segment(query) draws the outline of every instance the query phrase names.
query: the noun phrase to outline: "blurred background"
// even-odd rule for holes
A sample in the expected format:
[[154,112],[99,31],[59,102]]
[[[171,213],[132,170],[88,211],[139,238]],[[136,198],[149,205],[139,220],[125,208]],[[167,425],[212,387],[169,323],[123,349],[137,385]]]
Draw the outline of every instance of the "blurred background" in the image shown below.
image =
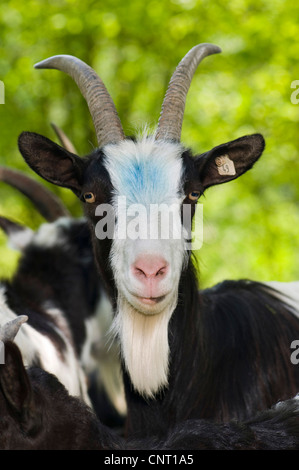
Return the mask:
[[[34,70],[33,64],[54,54],[72,54],[87,62],[99,73],[115,102],[126,133],[131,135],[147,124],[152,127],[157,123],[164,94],[174,68],[190,48],[201,42],[211,42],[221,46],[223,53],[206,58],[196,72],[188,95],[181,141],[195,153],[201,153],[217,145],[250,133],[261,132],[266,140],[266,150],[252,170],[237,180],[208,190],[204,199],[204,244],[196,254],[199,263],[201,284],[204,288],[227,278],[245,278],[288,281],[299,278],[299,104],[291,103],[292,82],[299,79],[298,53],[299,49],[299,3],[284,0],[262,1],[238,0],[212,2],[195,0],[150,0],[143,2],[132,0],[78,1],[74,0],[28,1],[10,0],[0,4],[0,78],[5,84],[5,104],[0,104],[0,164],[21,170],[41,181],[26,165],[17,149],[17,136],[24,130],[35,131],[57,141],[50,123],[55,122],[70,136],[80,155],[88,154],[96,144],[93,126],[86,104],[75,84],[66,74],[52,70]],[[42,219],[27,200],[5,184],[0,182],[0,213],[33,228],[38,227]],[[0,276],[11,276],[19,255],[6,246],[6,237],[0,232]],[[64,201],[75,217],[81,214],[80,203],[70,191],[44,183]]]

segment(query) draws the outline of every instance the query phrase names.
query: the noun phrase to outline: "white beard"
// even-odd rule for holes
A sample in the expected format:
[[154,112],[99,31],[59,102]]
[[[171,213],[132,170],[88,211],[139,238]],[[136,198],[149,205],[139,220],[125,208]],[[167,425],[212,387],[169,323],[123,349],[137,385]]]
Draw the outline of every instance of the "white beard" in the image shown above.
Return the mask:
[[134,387],[142,396],[149,398],[153,398],[155,394],[168,385],[169,354],[168,331],[168,324],[177,302],[177,298],[173,299],[172,303],[160,313],[155,315],[149,315],[143,314],[138,311],[121,296],[118,302],[118,310],[115,318],[113,322],[112,331],[119,337],[122,357]]

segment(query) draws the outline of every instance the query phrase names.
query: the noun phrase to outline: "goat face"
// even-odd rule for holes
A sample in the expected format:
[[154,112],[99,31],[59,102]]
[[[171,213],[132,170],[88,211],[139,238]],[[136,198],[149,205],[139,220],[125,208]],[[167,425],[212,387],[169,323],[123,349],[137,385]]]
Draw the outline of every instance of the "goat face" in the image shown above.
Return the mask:
[[[260,156],[264,147],[264,139],[258,134],[244,137],[216,147],[210,151],[195,157],[180,144],[180,132],[183,109],[181,103],[185,98],[174,93],[174,85],[181,89],[180,79],[186,68],[191,68],[191,77],[199,62],[204,56],[219,51],[215,46],[205,45],[194,47],[179,65],[174,75],[164,101],[162,114],[155,136],[143,136],[135,141],[125,138],[110,98],[100,79],[96,76],[87,90],[81,90],[86,98],[93,116],[100,148],[91,155],[82,159],[40,135],[26,132],[21,134],[19,141],[19,149],[30,167],[49,182],[72,189],[84,203],[86,215],[92,227],[94,248],[99,268],[107,267],[116,289],[117,314],[113,325],[120,338],[124,360],[134,385],[139,392],[150,396],[167,383],[168,359],[168,322],[177,304],[179,285],[182,269],[187,265],[191,220],[185,220],[184,214],[194,214],[197,200],[207,187],[235,179],[249,169]],[[79,79],[74,75],[73,66],[79,63],[78,74],[84,69],[88,75],[94,72],[85,64],[69,56],[57,56],[54,60],[54,65],[48,63],[43,66],[64,70],[72,76],[81,87]],[[95,82],[98,87],[93,93],[101,93],[104,97],[105,106],[96,107],[89,93]],[[108,240],[103,235],[104,211],[109,209],[107,205],[113,208],[113,214],[104,221],[113,229],[107,230]],[[166,224],[166,237],[163,227],[163,208],[168,208],[167,215],[170,223]],[[190,84],[190,73],[186,74],[185,80]],[[138,237],[134,236],[138,224]],[[107,116],[109,105],[112,109]]]
[[[171,143],[157,143],[154,139],[145,137],[137,142],[125,140],[117,146],[109,145],[104,149],[105,157],[104,163],[110,177],[113,188],[113,195],[112,202],[116,215],[114,232],[115,236],[112,243],[110,258],[120,300],[127,302],[136,310],[144,314],[158,314],[176,304],[176,298],[181,270],[185,254],[184,247],[184,238],[180,236],[176,238],[172,237],[174,231],[181,231],[181,217],[180,212],[183,199],[182,176],[183,170],[180,145]],[[162,212],[157,209],[163,205],[167,211],[170,207],[173,220],[173,227],[167,226],[162,234],[161,216]]]
[[[101,206],[111,204],[118,216],[115,220],[114,233],[119,229],[120,217],[133,204],[139,203],[146,209],[144,225],[148,223],[159,225],[159,218],[147,217],[149,204],[172,205],[175,209],[176,232],[183,233],[183,222],[181,215],[183,206],[190,205],[194,214],[196,201],[191,199],[195,193],[201,194],[208,186],[237,177],[252,166],[263,150],[263,139],[260,135],[247,136],[216,148],[205,154],[194,158],[178,144],[155,141],[149,137],[136,142],[125,140],[119,144],[109,145],[85,159],[69,154],[47,139],[32,133],[23,133],[19,140],[21,152],[32,167],[48,180],[73,189],[80,198],[92,195],[93,202],[84,202],[85,213],[92,227],[94,245],[99,265],[109,261],[117,291],[117,314],[114,321],[115,332],[120,336],[123,356],[133,382],[137,390],[147,395],[152,395],[162,386],[167,384],[168,360],[168,322],[177,303],[179,281],[187,253],[184,236],[176,238],[138,239],[115,237],[111,240],[100,240],[96,235],[99,219],[96,215]],[[234,176],[223,176],[218,173],[215,161],[220,155],[227,155],[234,164],[235,172]],[[118,207],[119,202],[126,201],[127,207]],[[128,216],[125,223],[127,229],[131,221]],[[60,171],[67,164],[67,171]]]

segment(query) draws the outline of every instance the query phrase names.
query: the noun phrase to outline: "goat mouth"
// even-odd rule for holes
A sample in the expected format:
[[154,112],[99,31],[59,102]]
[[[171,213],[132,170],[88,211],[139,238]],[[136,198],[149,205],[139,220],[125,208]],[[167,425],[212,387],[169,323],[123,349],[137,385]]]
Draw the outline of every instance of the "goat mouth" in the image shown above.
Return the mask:
[[155,315],[161,313],[167,306],[171,304],[172,295],[171,291],[164,292],[163,295],[152,296],[142,295],[142,292],[133,292],[126,288],[119,292],[121,298],[125,300],[132,306],[134,310],[145,315]]
[[131,292],[127,290],[126,294],[124,294],[124,297],[133,307],[135,309],[141,313],[146,314],[157,314],[161,312],[165,307],[170,293],[167,293],[163,295],[154,297],[154,296],[148,297],[150,296],[143,296],[139,294]]
[[157,297],[146,297],[136,296],[135,294],[135,296],[138,300],[144,304],[149,305],[155,305],[159,303],[165,299],[166,295],[161,296]]

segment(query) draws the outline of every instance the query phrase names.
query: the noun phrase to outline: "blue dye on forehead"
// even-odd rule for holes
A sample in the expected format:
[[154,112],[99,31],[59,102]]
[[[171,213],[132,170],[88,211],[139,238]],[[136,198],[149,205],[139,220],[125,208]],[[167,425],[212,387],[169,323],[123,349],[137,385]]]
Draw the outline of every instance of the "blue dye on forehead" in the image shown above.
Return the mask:
[[119,196],[126,196],[128,204],[151,204],[172,203],[180,196],[181,186],[182,163],[181,156],[181,145],[164,142],[157,142],[150,138],[137,142],[125,141],[116,146],[110,146],[105,149],[106,158],[105,163],[115,190],[115,193]]
[[128,203],[158,203],[161,197],[165,198],[165,193],[168,193],[168,187],[171,176],[166,173],[164,168],[156,162],[151,160],[145,159],[144,161],[142,158],[138,161],[131,160],[127,168],[126,167],[121,175],[121,187],[118,188],[118,192],[122,193],[129,199]]

